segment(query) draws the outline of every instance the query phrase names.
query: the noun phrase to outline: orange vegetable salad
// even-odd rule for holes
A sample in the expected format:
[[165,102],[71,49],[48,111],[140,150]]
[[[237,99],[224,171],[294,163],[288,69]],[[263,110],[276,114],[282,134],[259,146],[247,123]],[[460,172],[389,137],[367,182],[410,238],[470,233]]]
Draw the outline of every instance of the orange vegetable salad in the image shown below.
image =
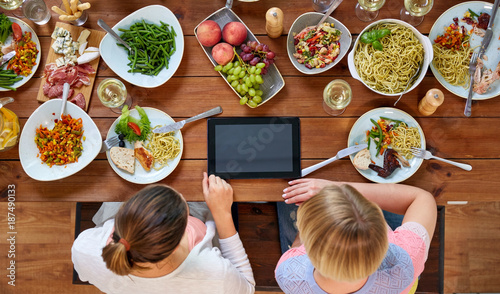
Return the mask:
[[56,121],[55,127],[51,130],[40,125],[36,130],[35,142],[40,152],[39,156],[43,162],[51,167],[54,165],[64,165],[70,163],[77,162],[83,151],[82,139],[83,131],[82,118],[75,119],[69,115],[63,115],[61,119]]
[[32,69],[36,62],[38,51],[36,47],[36,43],[31,40],[31,32],[26,32],[23,36],[21,40],[17,42],[16,55],[10,60],[8,64],[7,69],[13,69],[16,74],[20,75],[27,76],[32,73]]

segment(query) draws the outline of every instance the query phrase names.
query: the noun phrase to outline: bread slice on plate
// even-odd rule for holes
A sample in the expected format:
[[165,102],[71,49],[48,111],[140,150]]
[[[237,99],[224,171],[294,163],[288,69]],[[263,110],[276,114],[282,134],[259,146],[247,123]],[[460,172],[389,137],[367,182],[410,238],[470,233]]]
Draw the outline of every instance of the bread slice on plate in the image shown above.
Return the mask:
[[134,174],[135,170],[135,161],[134,150],[126,148],[120,147],[112,147],[110,150],[110,155],[111,159],[115,165],[119,168],[128,172],[132,174]]
[[368,149],[363,149],[356,154],[353,160],[353,165],[357,168],[363,170],[364,170],[368,169],[370,164],[371,164],[371,158],[370,153]]
[[146,149],[144,147],[142,141],[136,141],[134,145],[134,151],[135,157],[146,171],[150,171],[154,163],[154,159],[153,154]]

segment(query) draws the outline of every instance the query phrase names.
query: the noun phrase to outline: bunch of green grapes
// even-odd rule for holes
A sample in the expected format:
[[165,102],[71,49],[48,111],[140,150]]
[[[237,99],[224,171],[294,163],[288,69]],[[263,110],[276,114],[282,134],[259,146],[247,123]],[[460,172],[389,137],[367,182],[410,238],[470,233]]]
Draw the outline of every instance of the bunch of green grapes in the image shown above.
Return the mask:
[[256,65],[252,66],[242,61],[237,54],[239,60],[227,64],[223,66],[221,65],[216,66],[214,69],[225,74],[227,80],[231,85],[240,95],[240,104],[242,105],[247,104],[252,107],[257,107],[258,104],[262,102],[263,91],[259,89],[261,84],[264,82],[261,74],[262,70],[266,65],[265,63],[257,63]]

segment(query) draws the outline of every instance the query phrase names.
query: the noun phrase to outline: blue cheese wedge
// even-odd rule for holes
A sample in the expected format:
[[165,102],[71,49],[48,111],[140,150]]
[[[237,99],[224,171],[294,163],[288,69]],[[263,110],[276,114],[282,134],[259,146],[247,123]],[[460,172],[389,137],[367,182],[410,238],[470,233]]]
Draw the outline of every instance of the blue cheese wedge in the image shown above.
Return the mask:
[[59,67],[66,65],[75,65],[77,61],[76,52],[78,52],[79,46],[79,41],[73,41],[71,34],[68,30],[58,27],[57,26],[51,36],[55,40],[52,45],[52,49],[53,49],[55,53],[64,55],[64,57],[58,58],[56,61],[56,65]]

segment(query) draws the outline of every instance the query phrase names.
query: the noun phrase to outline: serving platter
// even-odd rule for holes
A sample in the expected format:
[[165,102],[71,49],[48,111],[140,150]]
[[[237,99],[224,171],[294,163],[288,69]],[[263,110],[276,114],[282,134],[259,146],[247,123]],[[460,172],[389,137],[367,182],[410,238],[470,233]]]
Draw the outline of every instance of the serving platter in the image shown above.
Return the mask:
[[[260,90],[263,90],[262,102],[257,105],[258,107],[264,104],[275,96],[284,86],[285,82],[276,65],[274,63],[269,66],[267,74],[263,75],[263,84],[260,85]],[[235,21],[243,24],[247,30],[247,41],[256,41],[260,43],[256,37],[239,17],[228,7],[223,7],[209,16],[197,25],[194,30],[194,33],[199,43],[197,31],[200,24],[208,19],[216,22],[220,26],[221,30],[227,23]],[[210,47],[203,46],[200,42],[200,45],[203,49],[205,53],[214,66],[218,65],[212,56]],[[238,93],[230,84],[222,72],[218,72],[221,76],[235,93],[239,100],[240,97]],[[241,52],[238,45],[237,47],[237,53]],[[253,107],[246,103],[249,107],[253,108]]]
[[[470,1],[461,3],[452,7],[443,13],[436,21],[432,27],[429,34],[432,45],[437,37],[444,34],[444,29],[453,23],[453,18],[457,17],[459,19],[459,25],[465,27],[469,32],[472,28],[472,26],[460,21],[463,17],[465,12],[470,9],[479,15],[482,11],[491,15],[492,11],[492,3],[481,1]],[[485,68],[494,70],[500,61],[500,57],[498,49],[500,48],[500,14],[497,13],[494,22],[492,38],[490,44],[485,53],[488,58],[487,60],[483,59]],[[443,77],[431,62],[430,67],[434,75],[441,85],[454,94],[463,98],[467,98],[469,90],[459,86],[455,86],[445,81]],[[472,100],[483,100],[492,98],[500,95],[500,81],[495,81],[490,85],[490,90],[483,94],[473,93]],[[470,40],[471,49],[481,45],[483,38],[473,33]],[[478,47],[476,51],[480,49]]]
[[168,68],[164,68],[155,76],[144,75],[139,73],[128,73],[129,67],[128,53],[125,48],[119,47],[116,40],[108,34],[104,36],[99,47],[102,58],[106,63],[116,74],[129,83],[140,87],[149,88],[154,88],[160,86],[169,80],[174,74],[180,65],[184,51],[184,37],[182,27],[173,12],[163,5],[151,5],[142,8],[130,14],[113,26],[112,30],[119,35],[122,33],[118,29],[127,29],[135,23],[140,21],[144,21],[160,25],[160,21],[172,26],[176,34],[175,39],[175,52],[170,56]]
[[[8,17],[11,22],[19,24],[22,30],[23,34],[27,32],[31,32],[31,39],[36,45],[38,52],[36,60],[36,64],[33,66],[31,74],[27,76],[22,76],[23,78],[15,83],[11,87],[16,89],[20,87],[29,81],[33,76],[38,68],[41,58],[41,49],[40,42],[37,35],[31,27],[23,21],[17,18],[13,17]],[[11,43],[13,38],[12,34],[6,39],[5,44],[7,45]],[[10,91],[9,89],[1,88],[0,87],[0,91]],[[6,68],[6,64],[2,67]]]
[[[410,127],[417,127],[419,131],[421,139],[421,148],[426,149],[426,140],[422,129],[416,120],[412,116],[405,112],[395,108],[384,107],[371,110],[362,115],[354,124],[349,133],[347,146],[352,146],[363,143],[367,143],[367,138],[366,131],[371,129],[373,125],[370,119],[377,121],[381,116],[389,118],[403,121]],[[413,157],[412,159],[408,160],[410,167],[402,167],[395,170],[389,177],[385,178],[378,176],[376,172],[370,169],[364,170],[356,168],[359,173],[366,178],[371,181],[379,183],[396,183],[404,181],[413,175],[419,168],[423,161],[422,158]],[[378,166],[383,167],[383,155],[376,156],[376,144],[370,144],[370,152],[372,161]],[[350,156],[351,162],[353,161],[355,154]]]
[[[153,168],[149,171],[144,170],[144,169],[136,159],[135,162],[135,171],[133,175],[117,167],[110,158],[110,150],[106,151],[106,155],[109,163],[113,170],[122,178],[130,182],[138,184],[148,184],[160,181],[167,177],[177,166],[181,160],[183,149],[183,138],[180,130],[175,131],[175,136],[179,141],[181,150],[175,159],[169,161],[168,165],[159,170]],[[169,115],[162,111],[151,107],[142,107],[146,113],[151,123],[152,128],[158,125],[167,125],[175,122]],[[119,116],[113,123],[108,131],[106,139],[117,135],[115,128],[120,119]],[[129,115],[136,118],[140,118],[137,109],[131,109]],[[134,149],[133,144],[125,140],[125,148]]]
[[43,181],[52,181],[64,178],[74,174],[78,172],[88,165],[98,154],[102,145],[102,138],[99,130],[94,122],[86,112],[76,105],[72,103],[67,103],[65,113],[70,115],[74,118],[81,118],[82,121],[85,140],[82,140],[83,146],[83,151],[77,162],[64,165],[55,165],[51,167],[41,161],[38,148],[35,142],[36,129],[42,126],[51,129],[54,127],[54,121],[60,113],[61,103],[62,99],[53,99],[39,106],[31,115],[24,126],[20,137],[19,148],[19,155],[21,164],[27,175],[36,180]]
[[296,51],[294,41],[294,34],[298,34],[305,28],[309,26],[316,25],[323,16],[325,14],[313,12],[309,12],[300,16],[295,20],[290,29],[287,38],[287,51],[290,61],[299,72],[306,74],[318,74],[327,71],[336,65],[347,53],[350,47],[352,40],[352,35],[345,25],[331,16],[327,17],[326,22],[334,24],[334,27],[342,32],[339,42],[340,44],[340,52],[334,61],[322,68],[311,68],[313,69],[306,68],[304,64],[300,64],[293,55]]
[[[73,40],[76,41],[80,35],[83,30],[88,30],[91,32],[87,40],[87,47],[99,47],[99,44],[104,36],[106,32],[71,25],[67,23],[57,22],[55,26],[68,30],[71,34]],[[94,75],[89,75],[90,81],[90,85],[84,85],[79,88],[72,88],[74,92],[73,96],[68,98],[69,101],[79,93],[83,94],[85,98],[85,110],[87,111],[89,106],[90,96],[91,98],[94,82],[95,82],[96,74],[92,74]],[[55,63],[55,60],[63,56],[62,54],[58,54],[53,51],[52,44],[56,40],[52,39],[51,44],[45,65],[52,63]],[[37,101],[44,102],[50,100],[43,92],[43,86],[46,82],[46,77],[44,76],[41,81],[39,90],[37,96]],[[97,58],[88,63],[97,71],[100,58]]]

